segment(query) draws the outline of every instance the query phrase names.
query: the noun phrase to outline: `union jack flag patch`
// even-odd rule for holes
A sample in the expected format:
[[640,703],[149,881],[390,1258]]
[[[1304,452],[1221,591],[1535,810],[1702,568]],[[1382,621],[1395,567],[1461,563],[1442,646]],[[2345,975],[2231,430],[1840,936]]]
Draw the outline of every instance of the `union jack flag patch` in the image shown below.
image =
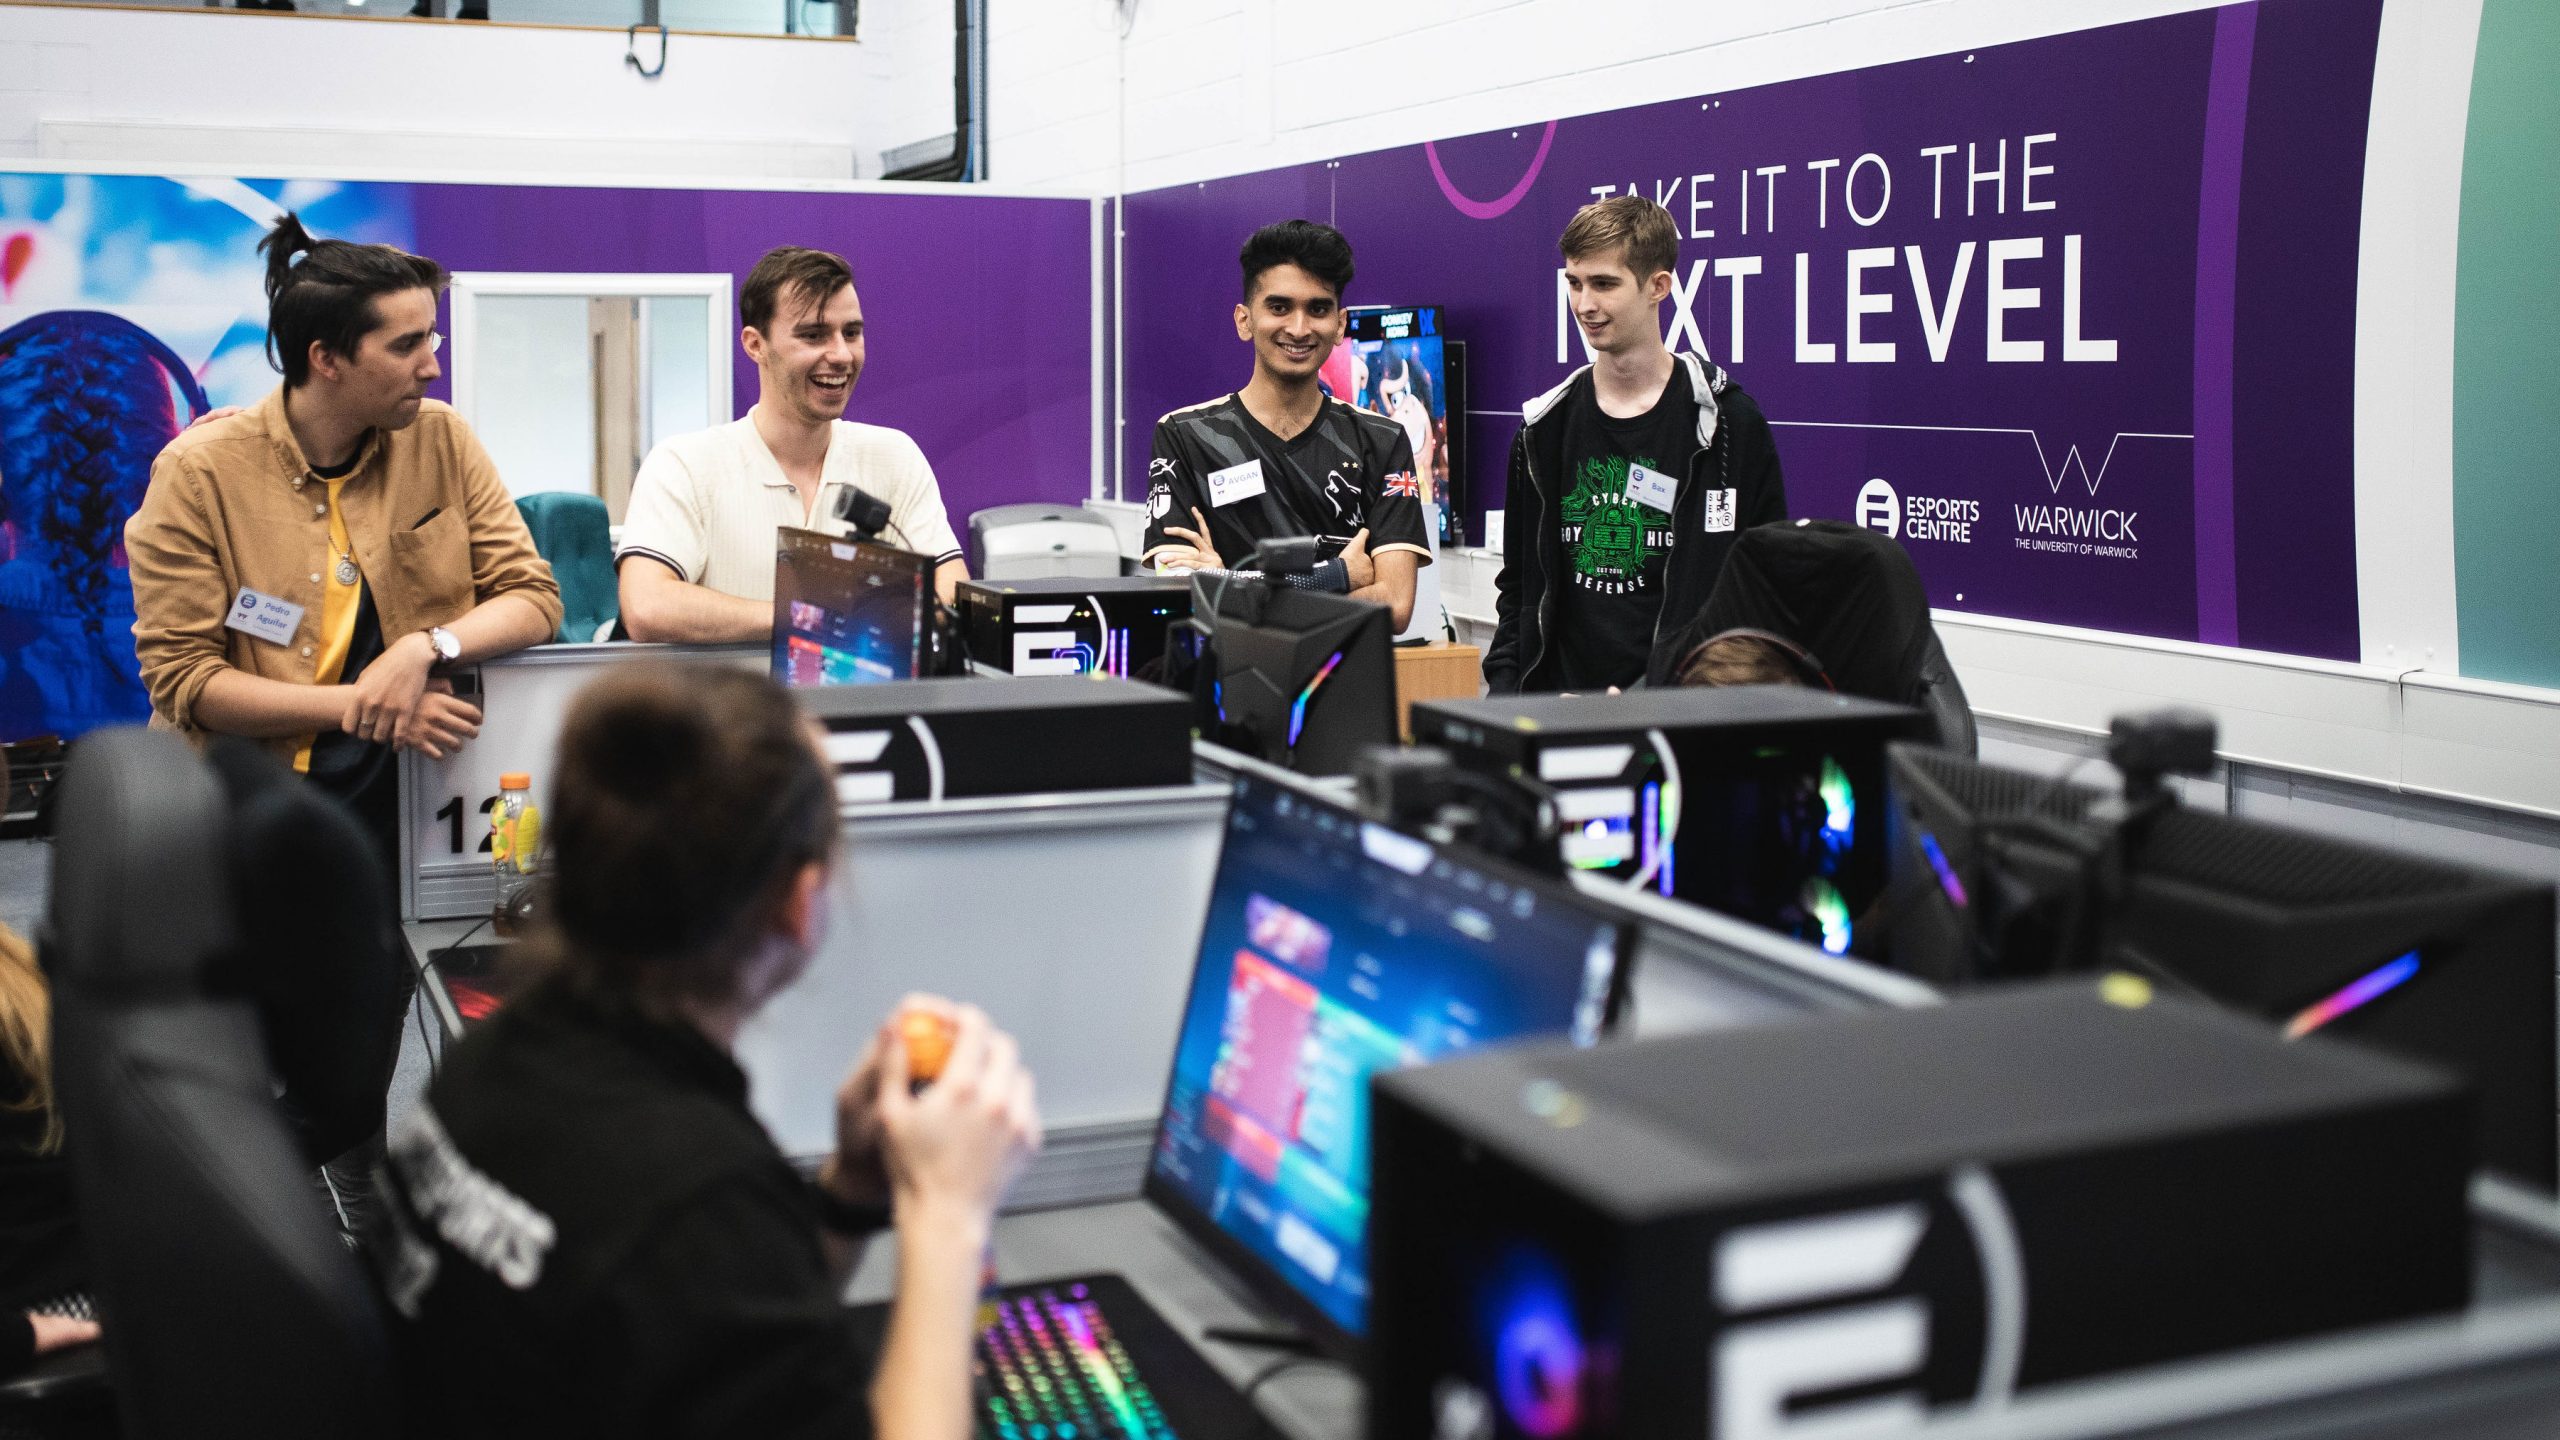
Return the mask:
[[1382,478],[1382,494],[1389,497],[1420,498],[1420,486],[1416,474],[1410,471],[1390,472]]

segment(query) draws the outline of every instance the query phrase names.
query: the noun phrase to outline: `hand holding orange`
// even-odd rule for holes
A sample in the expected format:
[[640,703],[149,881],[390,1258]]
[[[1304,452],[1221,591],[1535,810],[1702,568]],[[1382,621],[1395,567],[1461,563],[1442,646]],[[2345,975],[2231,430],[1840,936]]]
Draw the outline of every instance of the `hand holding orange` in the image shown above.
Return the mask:
[[901,1012],[897,1021],[898,1031],[907,1055],[907,1070],[912,1083],[930,1082],[938,1078],[951,1054],[956,1028],[953,1021],[942,1013],[920,1008],[910,1008]]

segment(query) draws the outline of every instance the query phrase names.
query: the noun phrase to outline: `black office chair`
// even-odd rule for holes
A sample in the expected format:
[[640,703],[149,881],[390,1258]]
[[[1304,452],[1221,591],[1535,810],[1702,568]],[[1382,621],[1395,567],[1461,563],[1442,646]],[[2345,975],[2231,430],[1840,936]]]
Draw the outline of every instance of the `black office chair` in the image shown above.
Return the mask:
[[[50,914],[42,949],[54,992],[56,1079],[109,1364],[127,1436],[326,1436],[395,1434],[396,1410],[385,1321],[360,1262],[341,1240],[310,1177],[310,1148],[330,1144],[362,1107],[315,1095],[331,1133],[296,1129],[278,1106],[277,1065],[258,1003],[277,989],[275,959],[252,946],[262,921],[243,912],[241,873],[277,863],[286,848],[353,858],[298,875],[307,895],[376,874],[361,829],[307,786],[253,787],[244,805],[182,740],[164,732],[115,728],[82,741],[61,783]],[[294,1039],[285,1018],[278,1051],[310,1087],[332,1073],[380,1075],[378,1056]],[[348,952],[363,953],[371,927],[360,926]],[[305,826],[298,847],[279,827]],[[390,913],[371,879],[381,924]]]
[[1932,624],[1926,591],[1908,555],[1894,538],[1847,522],[1807,519],[1754,527],[1737,536],[1707,601],[1670,647],[1648,684],[1673,684],[1699,649],[1717,637],[1738,632],[1768,641],[1808,685],[1919,708],[1929,717],[1934,745],[1970,757],[1979,740],[1967,698]]

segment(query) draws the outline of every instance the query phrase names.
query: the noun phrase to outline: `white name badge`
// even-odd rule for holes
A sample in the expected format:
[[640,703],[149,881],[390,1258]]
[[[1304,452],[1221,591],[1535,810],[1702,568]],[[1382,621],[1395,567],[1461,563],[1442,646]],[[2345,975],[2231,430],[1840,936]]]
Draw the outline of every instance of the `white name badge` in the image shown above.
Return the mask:
[[305,607],[245,587],[240,590],[225,620],[226,626],[276,645],[289,644],[297,632]]
[[1735,488],[1709,489],[1703,493],[1704,530],[1709,533],[1725,533],[1735,530],[1738,505],[1738,493]]
[[1206,478],[1212,507],[1220,507],[1264,494],[1266,487],[1260,462],[1255,459],[1209,473]]
[[1671,477],[1640,464],[1630,463],[1624,494],[1630,500],[1668,514],[1674,509],[1677,486]]

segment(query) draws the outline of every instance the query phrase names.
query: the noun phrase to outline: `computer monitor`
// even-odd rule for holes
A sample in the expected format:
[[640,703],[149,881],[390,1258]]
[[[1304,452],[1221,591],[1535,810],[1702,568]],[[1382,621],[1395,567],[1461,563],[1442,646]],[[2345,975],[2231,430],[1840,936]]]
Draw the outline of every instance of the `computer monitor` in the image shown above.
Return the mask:
[[912,679],[925,671],[926,628],[933,564],[931,557],[869,541],[839,538],[814,531],[786,527],[779,530],[772,621],[772,674],[787,685],[801,687]]
[[2479,1153],[2483,1163],[2548,1191],[2560,1177],[2555,1128],[2554,893],[2552,885],[2420,859],[2224,815],[2172,807],[2120,830],[2108,794],[1901,743],[1890,748],[1891,966],[1943,986],[2090,969],[2126,970],[2265,1018],[2292,1036],[2321,1035],[2380,1046],[2468,1076],[2477,1092]]
[[[1199,660],[1209,692],[1203,718],[1218,731],[1206,737],[1273,764],[1310,775],[1348,775],[1359,752],[1369,746],[1394,744],[1398,738],[1390,613],[1383,605],[1266,582],[1195,577],[1193,614],[1207,630],[1207,654]],[[1168,660],[1168,679],[1193,661]]]
[[1523,1037],[1597,1039],[1613,1016],[1632,928],[1550,881],[1364,821],[1354,811],[1264,778],[1238,778],[1145,1188],[1146,1196],[1337,1354],[1355,1355],[1365,1328],[1368,1287],[1369,1075]]
[[[1454,489],[1463,476],[1464,400],[1454,389],[1461,377],[1453,372],[1452,343],[1445,338],[1438,306],[1364,306],[1345,309],[1345,343],[1326,377],[1340,399],[1399,422],[1411,441],[1424,502],[1445,520],[1464,499]],[[1444,543],[1450,538],[1445,530],[1435,538]]]

